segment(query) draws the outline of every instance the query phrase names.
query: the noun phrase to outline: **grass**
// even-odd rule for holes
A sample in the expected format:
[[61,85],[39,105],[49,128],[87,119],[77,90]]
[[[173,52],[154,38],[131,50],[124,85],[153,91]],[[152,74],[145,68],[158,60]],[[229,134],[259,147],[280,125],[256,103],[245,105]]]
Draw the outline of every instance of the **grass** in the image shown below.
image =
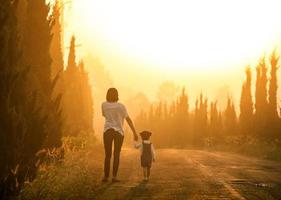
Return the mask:
[[278,142],[278,141],[271,142],[271,143],[263,141],[258,140],[252,137],[239,137],[235,136],[237,137],[229,137],[225,138],[225,140],[216,145],[207,146],[206,149],[209,150],[223,151],[236,153],[248,156],[251,156],[263,159],[265,159],[277,161],[281,161],[281,147]]
[[[25,186],[17,200],[43,200],[83,199],[94,199],[94,196],[99,180],[92,178],[95,177],[99,177],[103,169],[96,167],[96,158],[102,155],[101,151],[102,149],[98,143],[86,142],[90,139],[72,138],[65,138],[65,144],[66,148],[64,161],[42,164],[36,178],[32,183],[26,181]],[[95,171],[92,171],[94,167]]]

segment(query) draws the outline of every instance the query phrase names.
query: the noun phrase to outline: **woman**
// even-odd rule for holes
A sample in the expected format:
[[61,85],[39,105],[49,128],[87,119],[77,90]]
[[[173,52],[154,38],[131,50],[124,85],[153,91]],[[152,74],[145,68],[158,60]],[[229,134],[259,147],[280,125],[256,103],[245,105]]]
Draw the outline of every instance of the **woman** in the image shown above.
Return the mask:
[[117,174],[119,166],[119,159],[124,137],[124,133],[123,126],[124,118],[127,122],[132,131],[134,136],[134,140],[137,141],[138,137],[136,133],[135,128],[127,112],[126,107],[122,104],[118,102],[119,98],[118,97],[118,92],[116,88],[110,88],[107,92],[106,98],[106,102],[102,103],[102,114],[105,118],[105,121],[103,139],[105,152],[104,169],[104,175],[103,182],[107,182],[109,177],[110,168],[110,164],[112,152],[112,145],[114,142],[113,165],[113,173],[112,182],[120,182],[117,178]]

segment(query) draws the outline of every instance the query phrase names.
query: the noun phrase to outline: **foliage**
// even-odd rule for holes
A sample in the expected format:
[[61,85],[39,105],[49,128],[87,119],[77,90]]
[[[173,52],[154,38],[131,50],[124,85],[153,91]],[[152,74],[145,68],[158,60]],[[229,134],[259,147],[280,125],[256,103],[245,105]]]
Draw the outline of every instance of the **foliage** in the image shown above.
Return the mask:
[[[1,152],[0,157],[0,199],[6,199],[19,193],[26,182],[31,182],[35,179],[38,169],[42,163],[52,163],[64,158],[64,150],[61,139],[64,126],[63,119],[64,108],[61,104],[64,94],[62,89],[63,75],[63,67],[62,54],[50,54],[50,48],[52,40],[52,26],[54,18],[58,18],[58,10],[54,9],[54,16],[50,14],[50,7],[46,4],[44,0],[23,0],[17,1],[3,0],[0,5],[0,114],[0,148]],[[82,98],[91,99],[91,94],[88,83],[87,75],[82,64],[79,67],[81,83],[79,88],[88,92],[81,94]],[[93,116],[91,107],[92,101],[81,102],[82,108],[90,110],[84,120],[89,125],[85,131],[93,132],[92,127],[92,120]],[[60,31],[54,31],[55,38],[59,38]],[[59,39],[56,39],[57,49],[61,49]],[[52,57],[56,60],[52,66]],[[53,70],[55,65],[60,69]],[[60,24],[55,27],[59,29]]]
[[[91,158],[94,156],[90,152],[95,152],[100,155],[102,154],[96,152],[102,151],[102,147],[96,144],[96,140],[93,137],[85,136],[89,133],[85,133],[76,137],[65,137],[63,140],[63,144],[65,151],[65,157],[63,162],[45,162],[41,164],[37,178],[32,182],[26,182],[24,189],[20,194],[19,199],[26,200],[37,199],[35,200],[48,199],[52,200],[57,199],[73,199],[94,198],[94,193],[96,189],[95,185],[98,185],[98,180],[92,180],[93,174],[101,173],[92,170],[91,165],[96,160]],[[45,161],[49,159],[47,156]]]
[[64,97],[63,102],[64,113],[66,114],[66,128],[65,135],[77,136],[80,131],[93,132],[93,102],[91,90],[91,87],[89,83],[88,75],[85,69],[83,61],[82,61],[77,65],[76,61],[75,48],[75,39],[74,35],[71,39],[68,61],[67,67],[64,73],[64,79],[66,87],[65,88],[65,93]]
[[227,141],[226,138],[237,137],[254,137],[258,140],[265,141],[270,144],[273,141],[281,139],[280,131],[281,125],[281,121],[277,111],[277,71],[279,58],[274,51],[269,59],[270,67],[270,80],[268,76],[269,67],[266,58],[261,59],[256,69],[255,99],[253,101],[252,92],[252,73],[249,67],[246,68],[246,79],[242,86],[240,105],[240,116],[237,117],[235,106],[230,97],[228,98],[226,107],[223,111],[218,109],[216,102],[209,103],[207,98],[200,94],[196,101],[194,110],[189,111],[189,105],[187,96],[184,89],[181,95],[169,105],[162,101],[156,104],[152,104],[149,111],[142,111],[136,119],[136,123],[139,130],[147,129],[155,133],[153,137],[154,141],[158,147],[202,147],[218,145]]

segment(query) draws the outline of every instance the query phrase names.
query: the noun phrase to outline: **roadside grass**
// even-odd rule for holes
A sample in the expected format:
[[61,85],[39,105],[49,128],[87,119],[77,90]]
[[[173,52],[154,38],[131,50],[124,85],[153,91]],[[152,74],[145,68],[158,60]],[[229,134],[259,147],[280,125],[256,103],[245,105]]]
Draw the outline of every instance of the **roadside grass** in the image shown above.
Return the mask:
[[281,146],[279,141],[274,141],[270,142],[266,141],[261,141],[256,139],[252,137],[238,136],[235,136],[231,137],[227,137],[220,141],[221,142],[215,142],[214,138],[209,138],[205,144],[205,149],[208,150],[222,151],[236,153],[248,156],[256,157],[258,158],[277,161],[281,161]]
[[26,182],[22,191],[17,200],[45,200],[82,199],[95,199],[95,191],[99,181],[98,177],[102,174],[102,169],[97,168],[96,161],[97,163],[102,154],[101,151],[102,150],[101,145],[96,142],[93,138],[75,138],[67,137],[69,138],[64,138],[65,154],[64,160],[50,163],[43,163],[41,166],[36,178],[33,182]]

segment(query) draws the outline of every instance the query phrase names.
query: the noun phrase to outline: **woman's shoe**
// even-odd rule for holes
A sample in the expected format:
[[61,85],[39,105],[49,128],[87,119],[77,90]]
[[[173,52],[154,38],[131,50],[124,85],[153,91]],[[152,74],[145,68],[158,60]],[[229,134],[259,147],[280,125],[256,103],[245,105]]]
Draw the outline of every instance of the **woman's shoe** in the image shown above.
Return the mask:
[[108,182],[108,178],[106,177],[105,176],[102,180],[102,182]]

